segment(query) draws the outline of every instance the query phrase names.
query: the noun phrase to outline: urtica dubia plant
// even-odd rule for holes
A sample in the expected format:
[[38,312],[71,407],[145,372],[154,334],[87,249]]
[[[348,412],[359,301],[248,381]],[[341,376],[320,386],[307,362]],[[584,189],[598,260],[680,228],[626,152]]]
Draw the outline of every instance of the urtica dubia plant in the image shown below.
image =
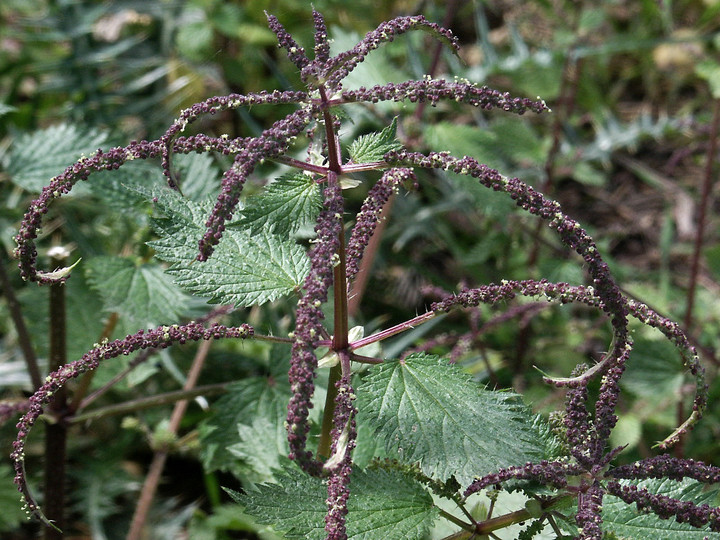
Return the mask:
[[[289,337],[262,335],[249,325],[228,326],[207,320],[165,325],[101,344],[50,374],[28,402],[13,450],[17,484],[28,510],[51,526],[27,485],[24,460],[27,437],[41,414],[67,382],[118,356],[200,340],[263,340],[290,345],[289,394],[285,424],[290,462],[278,458],[273,482],[250,484],[232,495],[248,514],[292,538],[423,538],[441,517],[456,529],[448,538],[498,537],[508,526],[524,523],[518,538],[533,538],[547,528],[558,538],[601,539],[606,531],[623,537],[623,519],[675,520],[674,526],[696,539],[720,530],[720,510],[711,504],[716,494],[702,487],[720,481],[720,468],[663,454],[622,466],[612,463],[624,448],[610,446],[623,371],[633,357],[629,318],[658,331],[674,344],[697,388],[689,418],[656,446],[663,451],[673,446],[698,421],[707,403],[703,370],[681,327],[621,292],[590,235],[553,201],[516,178],[509,178],[469,157],[442,152],[417,153],[403,146],[396,138],[396,121],[379,133],[362,136],[343,149],[339,136],[348,108],[392,101],[412,104],[450,102],[520,114],[550,112],[544,101],[521,98],[467,82],[431,78],[348,90],[342,82],[376,48],[411,30],[422,29],[455,50],[458,44],[451,32],[418,16],[396,18],[368,33],[354,48],[331,57],[327,28],[321,13],[313,12],[315,31],[314,55],[308,55],[273,15],[268,23],[307,88],[214,97],[184,110],[160,139],[130,143],[82,158],[52,180],[28,209],[16,238],[22,278],[53,286],[71,279],[72,267],[45,272],[37,269],[35,241],[50,204],[99,171],[111,171],[137,160],[160,159],[168,187],[130,187],[135,195],[151,200],[159,214],[153,221],[158,238],[149,244],[183,289],[226,306],[255,306],[294,294],[298,299]],[[589,279],[585,286],[544,280],[504,280],[445,294],[423,313],[367,336],[351,326],[348,305],[357,278],[369,268],[361,264],[388,200],[401,190],[417,191],[419,170],[444,170],[511,198],[520,209],[545,222],[567,249],[580,255]],[[450,311],[504,303],[520,296],[535,303],[584,304],[605,314],[613,339],[602,359],[591,367],[582,364],[566,378],[545,376],[546,383],[566,391],[565,406],[552,423],[532,413],[516,393],[486,389],[452,361],[429,353],[427,345],[391,359],[364,348],[420,326]],[[183,133],[200,117],[234,109],[277,104],[297,108],[257,136],[240,139]],[[176,155],[213,152],[232,158],[213,207],[186,199],[172,163]],[[472,513],[472,500],[480,491],[495,501],[505,493],[522,492],[526,501],[514,511],[497,516]],[[352,173],[379,176],[356,215],[349,221],[343,190],[353,186]],[[243,197],[244,183],[267,161],[290,168],[258,195]],[[313,423],[311,412],[319,370],[330,370],[321,420]],[[314,222],[314,234],[306,245],[297,231]],[[307,143],[306,158],[296,146]],[[347,240],[345,223],[354,222]]]

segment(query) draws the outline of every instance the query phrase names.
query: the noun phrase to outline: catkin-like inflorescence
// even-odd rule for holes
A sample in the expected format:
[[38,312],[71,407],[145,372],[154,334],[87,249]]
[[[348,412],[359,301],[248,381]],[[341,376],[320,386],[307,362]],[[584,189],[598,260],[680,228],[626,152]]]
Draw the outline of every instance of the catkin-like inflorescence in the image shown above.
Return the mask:
[[698,528],[708,525],[713,532],[720,532],[720,508],[710,506],[706,504],[698,504],[688,501],[683,501],[659,494],[654,494],[643,487],[632,485],[625,485],[613,480],[607,483],[607,492],[621,499],[628,504],[635,504],[640,512],[652,512],[662,519],[669,519],[674,517],[678,523],[687,523]]
[[211,255],[215,247],[219,242],[225,228],[225,224],[232,216],[238,204],[245,181],[259,163],[267,159],[278,156],[286,150],[294,138],[305,129],[311,118],[311,111],[307,108],[303,108],[277,122],[258,137],[249,140],[246,145],[237,155],[231,168],[224,174],[221,187],[221,191],[217,199],[213,210],[206,223],[206,232],[200,240],[197,260],[204,261]]
[[252,336],[254,331],[251,326],[244,324],[238,327],[228,327],[216,323],[207,328],[196,321],[183,325],[161,326],[152,330],[141,330],[135,334],[110,342],[97,345],[79,360],[65,365],[47,377],[45,382],[29,399],[30,404],[26,413],[17,424],[18,434],[13,446],[11,457],[14,462],[16,474],[15,481],[25,500],[28,510],[42,518],[39,508],[31,495],[26,481],[24,467],[25,445],[29,432],[41,414],[44,406],[52,400],[54,394],[70,380],[97,368],[102,361],[124,355],[128,355],[136,351],[151,348],[166,348],[174,344],[183,344],[190,341],[230,338],[246,339]]
[[57,281],[48,273],[39,273],[36,268],[37,252],[34,241],[37,237],[44,216],[48,211],[50,203],[54,200],[70,192],[76,182],[87,179],[92,173],[104,170],[115,170],[127,161],[137,159],[146,159],[159,156],[161,152],[161,145],[156,141],[152,142],[144,141],[138,142],[134,141],[126,147],[117,147],[106,151],[98,150],[92,157],[83,157],[74,164],[67,167],[63,173],[53,178],[49,185],[43,188],[39,197],[33,201],[25,214],[18,233],[15,238],[17,245],[13,255],[19,260],[19,267],[23,279],[44,283]]
[[368,32],[364,38],[353,48],[338,55],[329,61],[322,75],[328,87],[333,88],[337,87],[341,81],[363,61],[368,53],[385,43],[393,41],[395,37],[415,29],[424,29],[449,44],[456,51],[459,47],[458,42],[454,35],[448,30],[428,21],[423,16],[400,17],[380,24],[375,30]]
[[577,540],[601,540],[603,535],[601,526],[602,524],[602,504],[604,492],[599,481],[595,480],[585,491],[580,493],[578,497],[578,510],[575,519],[580,532]]
[[348,511],[347,504],[350,494],[349,486],[352,469],[352,452],[356,444],[357,431],[355,417],[357,411],[353,404],[355,396],[350,380],[351,375],[345,375],[336,384],[338,391],[335,401],[335,408],[333,421],[331,453],[333,464],[327,486],[328,497],[327,502],[328,512],[325,518],[325,528],[328,540],[347,540],[345,519]]
[[504,177],[498,171],[480,163],[470,157],[456,158],[446,152],[423,154],[401,150],[390,152],[384,156],[385,161],[391,164],[446,170],[476,178],[483,185],[496,191],[505,192],[524,210],[549,222],[549,226],[555,229],[564,244],[578,253],[584,259],[593,282],[595,294],[602,300],[602,309],[611,316],[616,333],[616,345],[618,349],[625,345],[627,307],[626,303],[609,270],[599,253],[593,240],[579,224],[565,215],[557,202],[546,198],[540,193],[518,179]]
[[275,16],[265,12],[268,20],[268,26],[276,35],[279,48],[284,48],[287,52],[288,59],[301,70],[310,63],[303,47],[298,44]]
[[534,480],[546,485],[561,489],[568,485],[567,476],[580,474],[584,471],[581,466],[561,461],[551,461],[543,460],[536,464],[528,463],[522,466],[509,467],[475,479],[462,494],[466,497],[492,486],[498,486],[510,480]]
[[333,270],[340,246],[339,237],[342,227],[343,202],[342,193],[336,175],[329,173],[329,183],[324,192],[324,209],[320,212],[315,229],[317,236],[309,253],[311,268],[304,284],[305,293],[298,303],[296,314],[296,327],[291,353],[291,363],[289,374],[292,395],[288,407],[287,426],[290,451],[290,458],[296,460],[305,470],[315,475],[321,474],[323,464],[313,459],[311,451],[306,450],[307,434],[310,428],[308,422],[309,411],[314,390],[314,382],[317,366],[317,358],[314,352],[322,331],[322,321],[324,317],[321,307],[328,297],[328,292],[333,282]]
[[330,57],[330,46],[327,29],[324,18],[321,13],[313,9],[314,33],[314,37],[315,45],[314,49],[315,57],[315,62],[324,63],[328,61]]
[[620,479],[644,479],[653,478],[657,479],[666,478],[679,481],[688,478],[707,484],[720,483],[720,468],[690,459],[677,458],[667,455],[661,455],[642,460],[634,463],[617,467],[608,472],[608,476]]
[[377,85],[370,88],[361,87],[355,90],[344,90],[340,95],[339,101],[344,103],[363,102],[376,103],[382,101],[409,101],[413,103],[428,102],[434,106],[440,101],[453,101],[474,106],[485,110],[498,109],[519,114],[523,114],[528,111],[539,113],[549,110],[544,101],[525,98],[512,97],[508,92],[501,92],[484,86],[480,87],[468,82],[453,82],[441,79],[426,78],[421,80],[408,81],[396,84]]
[[348,281],[352,280],[359,270],[359,266],[364,252],[381,216],[383,207],[393,193],[397,191],[399,185],[410,181],[415,182],[415,175],[411,169],[399,168],[385,171],[381,178],[370,190],[357,216],[355,225],[352,231],[347,250],[347,268],[346,272]]

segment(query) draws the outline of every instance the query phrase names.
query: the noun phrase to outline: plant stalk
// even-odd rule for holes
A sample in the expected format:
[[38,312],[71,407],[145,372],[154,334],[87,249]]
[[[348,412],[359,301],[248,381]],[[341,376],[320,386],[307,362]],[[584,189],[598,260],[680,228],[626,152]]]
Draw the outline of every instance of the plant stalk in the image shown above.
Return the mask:
[[[67,412],[67,393],[64,387],[55,392],[53,401],[48,405],[48,412],[57,421],[46,424],[45,435],[45,446],[44,493],[46,517],[54,523],[56,528],[46,527],[43,532],[43,540],[60,540],[64,537],[62,531],[65,527],[65,486],[67,443],[67,426],[65,419]],[[50,284],[49,299],[50,330],[49,365],[49,372],[53,373],[67,363],[66,333],[67,329],[65,287],[63,281]],[[65,263],[68,253],[63,248],[54,248],[56,254],[51,258],[54,265],[61,266]]]
[[[141,540],[147,519],[169,452],[169,448],[163,447],[155,451],[154,455],[139,497],[126,540]],[[211,345],[211,340],[205,340],[200,343],[183,388],[186,392],[191,390],[195,387]],[[188,400],[176,401],[167,430],[174,435],[178,433],[179,426],[188,404]]]
[[6,259],[4,250],[2,250],[2,260],[0,260],[0,290],[4,293],[7,303],[9,312],[17,332],[19,345],[23,353],[24,358],[33,389],[39,388],[43,383],[34,348],[26,325],[23,318],[20,303],[15,294],[5,268]]

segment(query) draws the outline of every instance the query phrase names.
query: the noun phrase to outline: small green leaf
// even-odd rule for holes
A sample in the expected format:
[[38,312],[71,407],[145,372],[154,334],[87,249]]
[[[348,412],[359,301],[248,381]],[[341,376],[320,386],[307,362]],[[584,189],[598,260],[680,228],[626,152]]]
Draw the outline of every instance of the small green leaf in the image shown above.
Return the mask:
[[461,485],[468,485],[475,476],[481,476],[505,467],[545,458],[544,444],[536,427],[530,410],[522,404],[517,395],[509,392],[487,391],[456,366],[436,356],[419,354],[409,356],[402,361],[393,361],[374,367],[357,388],[359,417],[373,425],[378,436],[384,439],[388,452],[393,451],[405,462],[419,462],[422,471],[430,477],[444,481],[454,476]]
[[303,226],[314,222],[320,210],[322,202],[319,186],[311,177],[302,173],[294,173],[281,176],[278,180],[270,184],[263,193],[248,198],[237,225],[238,228],[248,227],[253,235],[262,230],[270,231],[278,235],[287,236],[295,232]]
[[[424,536],[439,514],[431,497],[421,484],[397,471],[371,470],[364,471],[356,470],[351,475],[351,496],[348,502],[347,531],[349,540],[413,540]],[[258,486],[258,491],[236,496],[238,502],[245,505],[247,513],[257,518],[259,522],[271,524],[288,538],[301,538],[311,540],[325,539],[324,520],[327,510],[325,502],[327,490],[321,479],[315,478],[293,469],[288,469],[280,479],[280,484],[265,484]]]
[[211,302],[244,306],[258,305],[292,293],[301,286],[309,270],[309,261],[303,248],[290,240],[271,233],[264,229],[254,234],[247,230],[228,229],[210,259],[205,262],[196,262],[198,241],[205,232],[204,224],[209,211],[209,205],[195,203],[168,189],[156,189],[151,192],[156,198],[157,207],[167,218],[153,220],[156,230],[162,238],[147,244],[155,249],[159,259],[172,263],[166,272],[174,276],[176,283],[186,291],[209,298]]
[[380,161],[387,152],[402,149],[402,144],[396,139],[397,123],[397,117],[395,117],[390,125],[384,129],[379,133],[373,133],[361,136],[352,143],[348,149],[351,160],[355,163],[364,163]]
[[86,267],[86,275],[91,287],[97,291],[102,298],[104,309],[109,312],[116,312],[125,318],[132,321],[138,326],[146,328],[178,319],[187,308],[187,296],[175,286],[170,279],[157,264],[145,264],[138,266],[129,258],[107,256],[97,257],[89,261]]
[[76,161],[83,155],[89,156],[95,153],[107,140],[107,134],[99,130],[83,128],[67,124],[61,124],[46,129],[22,135],[15,140],[9,158],[6,169],[13,183],[29,191],[39,192],[50,180]]
[[[606,495],[603,501],[603,508],[602,513],[604,530],[615,534],[619,540],[701,540],[708,537],[710,530],[708,526],[701,528],[696,528],[686,523],[679,523],[673,518],[666,520],[661,519],[655,514],[638,512],[635,505],[629,505],[617,497]],[[680,482],[667,479],[652,479],[632,483],[647,489],[652,493],[663,495],[684,501],[689,501],[699,505],[706,504],[714,507],[718,505],[719,492],[717,487],[710,488],[706,485],[689,479]]]

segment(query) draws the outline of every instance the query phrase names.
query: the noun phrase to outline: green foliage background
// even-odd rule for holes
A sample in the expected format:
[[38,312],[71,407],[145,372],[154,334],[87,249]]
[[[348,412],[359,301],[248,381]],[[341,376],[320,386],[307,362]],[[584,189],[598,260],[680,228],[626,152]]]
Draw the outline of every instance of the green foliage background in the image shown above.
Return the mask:
[[[350,124],[342,139],[351,156],[366,150],[354,139],[387,127],[398,116],[397,137],[410,148],[471,155],[508,175],[516,175],[558,199],[594,235],[625,291],[678,321],[684,319],[693,234],[714,99],[720,98],[720,2],[709,0],[615,2],[480,0],[437,2],[401,0],[390,2],[316,0],[314,7],[325,14],[337,51],[347,48],[380,22],[397,15],[420,13],[453,29],[462,42],[460,58],[441,52],[438,72],[547,101],[554,113],[533,119],[483,113],[445,104],[419,112],[413,106],[389,103],[375,109],[347,108]],[[299,74],[276,48],[262,10],[276,14],[301,44],[312,44],[312,19],[307,1],[165,0],[161,1],[7,0],[0,5],[0,242],[4,265],[18,294],[41,361],[47,354],[46,290],[23,285],[10,258],[15,232],[27,204],[54,175],[83,154],[131,140],[157,137],[184,107],[215,94],[299,88]],[[459,286],[530,277],[580,284],[585,278],[580,264],[529,218],[515,213],[509,200],[441,172],[421,179],[420,193],[397,199],[357,322],[367,334],[424,310],[434,296],[420,292],[426,285],[455,291]],[[41,250],[55,244],[70,245],[83,262],[68,284],[71,356],[78,357],[99,340],[109,314],[119,314],[114,338],[147,326],[202,316],[210,306],[186,295],[177,283],[210,300],[221,283],[193,283],[177,256],[192,248],[197,231],[189,220],[187,245],[169,245],[146,197],[162,182],[158,164],[137,163],[113,174],[101,173],[54,206],[47,217]],[[276,537],[265,526],[240,513],[220,485],[237,490],[274,479],[286,462],[262,450],[285,451],[277,404],[285,399],[287,351],[279,346],[247,343],[214,346],[201,383],[235,381],[225,396],[192,404],[182,428],[188,436],[167,468],[167,486],[158,496],[154,538],[168,538],[180,530],[202,539]],[[608,330],[597,316],[578,307],[540,309],[531,317],[500,324],[461,351],[458,366],[479,385],[514,389],[534,412],[545,415],[562,404],[562,395],[542,384],[534,365],[549,373],[566,374],[578,363],[593,361],[607,346]],[[148,437],[170,412],[160,407],[135,413],[132,423],[110,416],[76,429],[69,444],[73,528],[97,538],[123,538],[149,453]],[[268,302],[264,307],[237,311],[232,317],[281,336],[290,330],[293,301],[276,300],[296,286],[305,272],[299,244],[306,239],[318,199],[305,197],[312,186],[295,176],[280,179],[288,200],[272,199],[262,187],[281,173],[270,165],[260,168],[247,188],[248,195],[301,218],[265,231],[262,217],[247,211],[240,220],[255,232],[250,238],[237,231],[238,246],[279,253],[296,268],[294,275],[275,276],[277,294],[232,290],[239,305]],[[638,328],[613,443],[630,445],[619,461],[640,458],[674,426],[685,390],[680,364],[657,332]],[[711,401],[706,418],[684,443],[684,454],[717,465],[720,416],[716,376],[720,338],[720,222],[715,188],[691,331],[709,373]],[[432,63],[433,49],[423,35],[408,35],[371,55],[346,81],[349,88],[422,77]],[[179,388],[194,351],[189,347],[164,353],[104,396],[102,406]],[[177,158],[188,215],[203,214],[216,190],[226,157],[201,155]],[[31,388],[5,301],[0,299],[0,399],[20,398]],[[201,120],[196,129],[233,137],[254,135],[291,109],[283,107],[258,107]],[[19,540],[34,534],[12,502],[17,499],[8,464],[0,462],[1,535]],[[412,340],[465,333],[469,317],[459,313],[417,329]],[[359,187],[346,192],[351,207],[358,209],[373,178],[358,174]],[[384,355],[394,358],[411,343],[405,335],[385,344]],[[0,451],[9,455],[14,421],[0,426]],[[103,384],[125,366],[121,360],[100,370],[94,384]],[[28,457],[28,470],[39,471],[40,445]],[[450,341],[429,351],[443,356],[453,347]],[[180,211],[160,196],[161,211]],[[247,440],[272,441],[260,449]],[[482,312],[481,323],[500,312]],[[168,268],[150,259],[155,251]]]

